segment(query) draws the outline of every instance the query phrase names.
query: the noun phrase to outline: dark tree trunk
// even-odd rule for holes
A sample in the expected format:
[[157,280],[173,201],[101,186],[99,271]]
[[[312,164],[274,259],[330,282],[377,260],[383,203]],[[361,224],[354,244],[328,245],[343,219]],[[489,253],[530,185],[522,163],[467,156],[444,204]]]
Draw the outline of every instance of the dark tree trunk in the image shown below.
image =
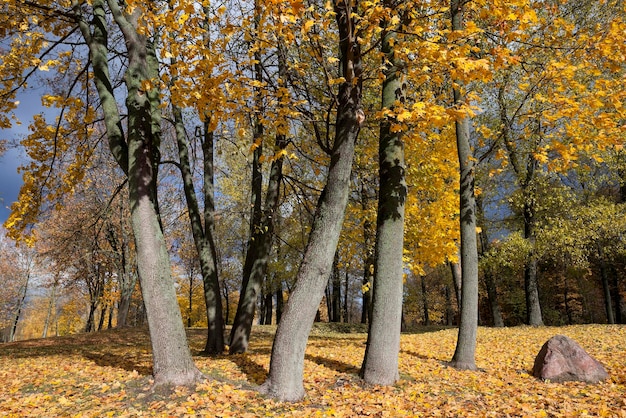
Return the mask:
[[[498,299],[495,279],[493,275],[489,270],[484,270],[484,276],[488,299],[494,327],[504,327],[504,323]],[[480,245],[480,258],[489,251],[490,247],[488,236],[485,228],[479,233]],[[483,219],[483,207],[481,198],[477,197],[476,201],[477,211],[480,219]]]
[[[404,216],[407,187],[405,179],[404,145],[401,134],[391,127],[398,121],[393,117],[388,117],[381,122],[379,145],[379,182],[380,186],[378,203],[372,314],[364,359],[360,374],[368,384],[392,385],[399,379],[398,360],[402,322],[403,276],[403,260]],[[395,57],[393,46],[396,39],[395,31],[386,22],[383,30],[381,51],[384,55],[385,65],[382,95],[382,108],[395,111],[398,103],[402,106],[405,102],[403,78],[401,64]]]
[[289,298],[275,336],[271,357],[269,377],[260,390],[273,397],[285,401],[298,401],[304,396],[303,378],[304,356],[309,334],[327,283],[336,250],[348,200],[350,179],[355,143],[364,115],[361,105],[362,67],[359,42],[353,29],[355,25],[354,14],[356,9],[344,2],[335,2],[335,10],[339,31],[340,54],[342,66],[342,74],[345,80],[339,87],[335,140],[331,152],[331,160],[324,189],[319,198],[308,242],[301,265],[297,274],[295,287]]
[[618,324],[622,324],[626,322],[622,311],[623,299],[621,295],[620,288],[619,277],[613,266],[611,267],[612,279],[612,294],[613,304],[615,308],[615,322]]
[[108,304],[105,304],[102,308],[100,314],[99,321],[97,329],[98,331],[102,331],[103,329],[104,323],[107,316],[107,312],[109,309]]
[[450,326],[453,325],[454,321],[454,308],[453,310],[450,292],[450,288],[447,284],[445,287],[446,307],[446,325]]
[[[362,287],[364,290],[362,298],[362,306],[361,323],[368,323],[371,316],[373,280],[374,280],[374,267],[375,263],[374,254],[374,233],[372,233],[372,222],[366,219],[363,226],[364,240],[364,265]],[[369,198],[363,185],[361,193],[362,201],[362,208],[364,212],[367,208],[366,202]]]
[[605,304],[605,308],[607,319],[608,324],[616,324],[612,303],[611,292],[609,281],[609,270],[603,257],[602,250],[600,247],[599,251],[600,255],[600,267],[601,279]]
[[432,325],[431,324],[429,316],[429,310],[427,292],[426,287],[425,276],[421,275],[420,278],[422,294],[423,314],[424,319],[423,324],[426,326]]
[[344,297],[342,313],[343,318],[343,322],[347,323],[350,322],[349,319],[349,301],[348,297],[349,285],[349,275],[348,270],[346,267],[345,274],[345,278]]
[[272,292],[268,292],[265,296],[265,301],[264,305],[265,311],[265,319],[264,324],[267,325],[271,325],[272,323],[273,305],[273,296]]
[[[250,231],[251,237],[244,265],[242,288],[233,326],[231,331],[229,352],[232,354],[245,352],[248,346],[255,307],[254,302],[258,293],[263,279],[266,273],[270,255],[275,224],[276,213],[279,205],[280,186],[282,181],[283,154],[289,142],[284,133],[288,130],[287,122],[283,121],[284,125],[279,126],[279,131],[275,140],[275,151],[277,155],[271,165],[265,205],[262,211],[260,198],[262,177],[258,167],[253,166],[253,203],[254,211]],[[282,47],[278,47],[278,59],[280,83],[287,79],[287,68]],[[255,72],[258,82],[263,80],[260,62],[261,57],[257,56],[258,63],[255,67]],[[257,127],[255,147],[260,140],[263,128],[261,122],[257,120]],[[257,92],[260,107],[260,92]],[[261,148],[260,143],[255,152]]]
[[449,262],[449,265],[451,270],[456,301],[457,307],[457,311],[460,312],[461,308],[461,298],[462,278],[461,263],[460,265],[461,256],[459,251],[458,259],[459,257],[459,261],[455,263]]
[[[128,60],[125,72],[125,82],[127,90],[128,138],[126,142],[108,68],[108,22],[104,0],[93,0],[93,16],[90,23],[86,20],[79,21],[80,30],[89,47],[95,82],[104,114],[104,118],[110,150],[122,170],[127,174],[129,181],[129,201],[137,254],[137,262],[144,303],[149,325],[153,357],[154,385],[183,385],[196,383],[202,375],[194,364],[187,344],[186,337],[171,275],[169,259],[157,209],[156,186],[160,139],[160,116],[158,88],[147,92],[141,89],[141,82],[158,77],[158,65],[154,49],[143,35],[137,32],[136,27],[139,16],[139,9],[132,15],[126,15],[117,2],[109,2],[113,18],[122,32],[126,45]],[[79,5],[74,9],[80,14]]]
[[17,329],[27,295],[30,278],[30,271],[27,275],[25,282],[22,288],[22,292],[19,300],[14,318],[10,328],[9,337],[7,342],[13,342],[17,333]]
[[276,324],[279,324],[281,320],[283,312],[284,302],[282,285],[282,281],[278,283],[278,288],[276,291]]
[[[543,324],[538,287],[538,261],[534,250],[532,249],[524,270],[524,278],[527,314],[527,324],[533,326],[542,326]],[[535,246],[536,239],[535,234],[534,205],[531,203],[526,203],[524,209],[524,216],[525,232],[524,237],[529,240],[533,249]]]
[[332,273],[331,277],[332,289],[331,293],[332,317],[329,311],[329,322],[341,322],[341,279],[340,272],[338,266],[338,253],[336,253],[333,265]]
[[265,323],[265,312],[266,314],[265,307],[265,299],[262,294],[260,295],[259,296],[258,301],[260,305],[258,323],[260,325],[264,325]]
[[330,278],[329,276],[329,280],[325,289],[325,293],[324,298],[326,303],[326,307],[328,318],[328,320],[330,323],[333,315],[332,312],[333,305],[332,307],[332,300],[331,296],[332,292],[331,289],[332,273]]

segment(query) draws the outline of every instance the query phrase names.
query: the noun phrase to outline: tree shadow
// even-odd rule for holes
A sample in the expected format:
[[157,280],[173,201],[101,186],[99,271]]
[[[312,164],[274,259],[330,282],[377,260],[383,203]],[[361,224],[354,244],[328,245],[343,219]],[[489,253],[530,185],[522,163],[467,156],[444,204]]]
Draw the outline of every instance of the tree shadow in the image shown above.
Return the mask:
[[87,333],[22,341],[4,344],[0,348],[0,357],[17,358],[28,358],[61,356],[77,356],[94,362],[99,366],[116,368],[138,373],[142,375],[148,375],[152,374],[150,343],[147,329],[141,328],[126,328],[120,329],[100,331],[95,333]]
[[245,374],[248,380],[253,383],[259,385],[263,383],[267,378],[269,372],[266,368],[253,360],[245,353],[241,354],[237,354],[229,355],[227,358],[231,361],[238,367],[241,372]]
[[360,369],[354,365],[341,361],[334,359],[330,359],[325,357],[310,355],[305,355],[305,359],[309,360],[319,365],[321,365],[340,373],[353,374],[358,375]]
[[136,371],[138,374],[146,376],[152,375],[153,371],[152,367],[146,364],[151,364],[151,358],[146,359],[141,355],[117,354],[110,352],[89,351],[85,350],[81,353],[84,358],[92,361],[97,365],[103,367],[108,367],[122,369],[131,372]]

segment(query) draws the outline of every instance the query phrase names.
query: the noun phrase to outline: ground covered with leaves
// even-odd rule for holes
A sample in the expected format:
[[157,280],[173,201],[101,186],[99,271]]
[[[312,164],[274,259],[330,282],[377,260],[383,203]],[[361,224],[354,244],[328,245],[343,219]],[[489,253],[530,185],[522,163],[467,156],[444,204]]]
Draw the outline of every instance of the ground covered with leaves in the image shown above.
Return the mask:
[[[525,327],[498,329],[480,328],[478,335],[477,364],[481,370],[476,372],[454,370],[446,365],[455,350],[456,329],[425,329],[402,335],[400,360],[401,380],[395,387],[366,386],[357,376],[364,352],[366,336],[363,332],[341,332],[325,324],[313,329],[306,356],[305,369],[306,400],[296,403],[280,403],[259,395],[254,388],[263,382],[267,374],[274,327],[255,327],[249,354],[211,358],[194,355],[196,363],[209,378],[194,388],[175,388],[169,391],[151,391],[151,360],[147,330],[129,329],[21,342],[0,345],[0,416],[80,416],[207,416],[212,417],[313,416],[375,416],[388,417],[433,416],[611,416],[626,417],[626,327],[601,325],[535,328]],[[570,382],[563,384],[539,381],[530,374],[536,354],[547,339],[556,334],[568,335],[605,365],[611,379],[598,385]],[[197,355],[203,347],[205,330],[192,329],[188,332],[192,349]]]

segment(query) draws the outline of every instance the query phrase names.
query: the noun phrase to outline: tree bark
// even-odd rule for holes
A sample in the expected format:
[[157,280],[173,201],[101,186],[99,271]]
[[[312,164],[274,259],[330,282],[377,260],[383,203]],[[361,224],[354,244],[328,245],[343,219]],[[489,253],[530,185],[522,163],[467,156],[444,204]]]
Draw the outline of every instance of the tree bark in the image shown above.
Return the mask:
[[609,275],[606,261],[605,261],[603,253],[602,248],[598,248],[600,268],[602,286],[605,305],[605,309],[607,318],[607,324],[615,324],[615,318],[612,304],[611,291],[609,281]]
[[267,325],[271,325],[272,323],[273,305],[273,295],[271,291],[267,291],[269,292],[265,295],[264,309],[265,307],[265,319],[264,324]]
[[455,263],[449,262],[449,265],[451,270],[456,301],[458,313],[461,309],[461,294],[462,280],[461,259],[461,255],[459,251],[458,257],[459,261]]
[[[209,127],[208,120],[204,124],[204,131],[202,135],[203,162],[204,174],[203,182],[204,198],[204,220],[201,214],[195,188],[189,155],[189,145],[186,134],[181,109],[176,106],[172,106],[179,157],[179,168],[181,172],[189,219],[202,274],[207,320],[207,338],[204,353],[209,355],[222,354],[224,347],[224,324],[217,268],[217,258],[213,235],[214,231],[213,184],[213,134],[208,131]],[[189,307],[191,310],[191,296]],[[192,291],[190,282],[190,292]]]
[[202,376],[194,364],[186,341],[186,337],[171,275],[168,255],[157,209],[156,184],[160,141],[158,99],[157,89],[148,92],[141,90],[141,83],[159,74],[154,49],[145,36],[136,32],[138,13],[127,15],[114,0],[109,2],[112,14],[125,39],[128,55],[128,66],[125,71],[125,82],[128,94],[126,102],[128,113],[128,143],[124,138],[108,72],[107,21],[103,0],[94,0],[93,35],[87,21],[80,21],[81,31],[90,49],[96,84],[103,107],[110,148],[116,160],[129,179],[129,197],[132,225],[135,236],[139,276],[150,332],[153,355],[154,386],[166,384],[181,385],[195,383]]
[[[266,273],[269,260],[275,223],[274,221],[279,201],[280,185],[282,181],[283,153],[289,143],[284,133],[280,132],[276,135],[274,150],[278,157],[272,161],[264,209],[261,212],[261,190],[262,176],[259,163],[263,126],[260,120],[257,120],[255,130],[255,153],[253,161],[252,187],[253,191],[253,212],[250,228],[250,239],[244,264],[243,279],[239,302],[230,337],[230,354],[246,352],[248,346],[255,309],[256,300],[261,284]],[[279,78],[282,82],[287,79],[286,75],[287,67],[282,48],[278,47]],[[254,70],[257,81],[263,82],[260,52],[256,52],[256,62]],[[260,91],[256,91],[257,107],[261,107]],[[255,7],[261,7],[256,1]]]
[[42,334],[42,338],[47,338],[48,331],[51,321],[53,308],[56,308],[56,292],[58,284],[59,277],[55,275],[55,277],[51,292],[50,300],[46,317]]
[[[280,194],[280,185],[282,181],[282,168],[284,159],[282,155],[273,161],[270,170],[270,175],[264,207],[257,225],[251,230],[252,235],[246,256],[246,263],[250,264],[250,269],[246,269],[240,297],[230,337],[229,354],[244,353],[248,346],[257,300],[263,279],[266,275],[271,249],[275,223],[275,215],[278,207]],[[277,135],[275,147],[276,152],[280,153],[289,145],[285,135]]]
[[13,342],[15,338],[19,322],[26,299],[30,277],[30,265],[28,268],[25,282],[22,288],[22,293],[18,302],[16,312],[14,317],[11,326],[9,334],[8,342]]
[[338,263],[339,259],[338,252],[336,252],[331,275],[331,295],[332,317],[329,311],[329,322],[341,322],[341,279],[340,272],[338,267]]
[[283,312],[284,304],[283,291],[282,286],[282,282],[278,282],[278,287],[276,291],[276,300],[277,298],[276,307],[276,324],[279,324],[281,320]]
[[[452,366],[461,369],[476,370],[475,355],[478,320],[478,261],[476,227],[476,208],[474,188],[475,165],[470,143],[470,120],[467,116],[455,122],[457,145],[460,173],[460,256],[462,275],[460,323],[456,348],[451,362]],[[463,30],[463,0],[451,0],[452,31]],[[464,99],[459,88],[455,86],[453,90],[454,102],[456,106],[463,106]]]
[[625,323],[625,319],[622,310],[623,299],[621,295],[620,289],[619,276],[616,271],[614,267],[611,267],[612,279],[612,292],[613,304],[615,308],[615,321],[617,324],[621,324]]
[[426,287],[425,276],[421,275],[420,278],[422,294],[423,314],[424,319],[423,324],[426,326],[432,325],[431,324],[429,316],[429,308]]
[[[402,321],[403,275],[403,260],[404,216],[407,187],[405,179],[404,145],[401,133],[392,128],[396,121],[395,117],[387,117],[381,124],[379,146],[379,182],[380,186],[377,219],[373,297],[373,307],[364,359],[360,374],[365,381],[370,384],[391,385],[399,379],[398,362]],[[401,63],[396,59],[393,47],[396,36],[394,30],[384,27],[381,49],[386,65],[382,91],[382,108],[396,111],[398,103],[404,104],[405,100]]]
[[[517,177],[524,199],[523,211],[524,231],[524,238],[528,240],[534,250],[530,251],[524,270],[524,285],[525,291],[527,324],[534,326],[542,326],[543,324],[538,287],[537,269],[538,265],[535,252],[535,222],[536,200],[534,188],[534,183],[536,174],[537,162],[532,152],[528,153],[525,168],[521,162],[519,154],[509,135],[509,121],[504,97],[505,89],[504,83],[499,89],[498,96],[498,101],[500,109],[500,116],[503,132],[503,141],[508,153],[510,162]],[[540,142],[540,137],[535,140],[537,148]]]
[[290,295],[276,333],[272,350],[269,375],[267,381],[261,386],[261,391],[275,398],[286,401],[296,401],[304,397],[303,377],[304,357],[307,340],[331,270],[348,199],[351,172],[355,143],[364,115],[361,105],[362,66],[360,48],[357,35],[353,30],[355,22],[354,16],[356,9],[344,2],[336,2],[334,6],[338,25],[342,74],[345,80],[339,88],[335,139],[331,153],[331,160],[327,175],[326,185],[318,201],[309,240],[297,275],[295,288]]
[[[543,326],[542,316],[538,288],[538,261],[534,250],[536,241],[535,234],[534,204],[527,202],[524,206],[524,237],[529,240],[533,249],[530,254],[524,270],[524,279],[526,303],[527,315],[527,324],[533,326]],[[529,199],[534,202],[534,197]]]
[[[372,298],[372,294],[374,275],[374,267],[375,263],[374,252],[375,233],[372,232],[373,228],[372,222],[366,219],[363,225],[364,243],[364,263],[362,285],[362,289],[365,289],[362,294],[362,306],[361,323],[365,324],[369,322],[371,317]],[[361,203],[363,212],[365,212],[367,208],[367,202],[369,199],[364,185],[362,185],[361,194]]]

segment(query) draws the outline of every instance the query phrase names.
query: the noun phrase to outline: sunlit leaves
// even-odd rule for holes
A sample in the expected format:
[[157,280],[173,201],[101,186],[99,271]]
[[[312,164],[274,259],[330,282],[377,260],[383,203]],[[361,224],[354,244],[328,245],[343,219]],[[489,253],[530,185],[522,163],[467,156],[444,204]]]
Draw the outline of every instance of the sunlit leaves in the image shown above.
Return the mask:
[[[168,393],[150,392],[149,355],[146,332],[134,329],[39,342],[26,342],[0,347],[0,375],[5,383],[0,389],[0,410],[10,413],[114,415],[123,410],[134,416],[171,415],[177,416],[198,415],[250,417],[263,416],[388,416],[395,417],[440,415],[445,416],[576,416],[581,415],[614,416],[626,407],[626,370],[623,366],[625,329],[619,326],[587,325],[561,328],[533,328],[479,329],[477,355],[478,372],[459,371],[444,364],[454,350],[456,330],[424,329],[431,332],[403,334],[401,341],[400,366],[401,380],[395,387],[364,386],[357,376],[365,347],[365,334],[339,334],[315,327],[305,358],[305,381],[308,397],[301,402],[287,405],[259,396],[249,385],[262,382],[267,374],[272,333],[272,327],[256,327],[248,354],[210,359],[201,356],[195,359],[201,370],[211,378],[193,389],[177,388]],[[589,353],[604,364],[610,376],[608,382],[592,385],[575,382],[560,384],[539,381],[530,375],[535,357],[544,342],[554,334],[564,334],[574,339]],[[204,345],[202,330],[190,332],[192,348],[199,349]],[[114,359],[124,359],[123,365]]]

